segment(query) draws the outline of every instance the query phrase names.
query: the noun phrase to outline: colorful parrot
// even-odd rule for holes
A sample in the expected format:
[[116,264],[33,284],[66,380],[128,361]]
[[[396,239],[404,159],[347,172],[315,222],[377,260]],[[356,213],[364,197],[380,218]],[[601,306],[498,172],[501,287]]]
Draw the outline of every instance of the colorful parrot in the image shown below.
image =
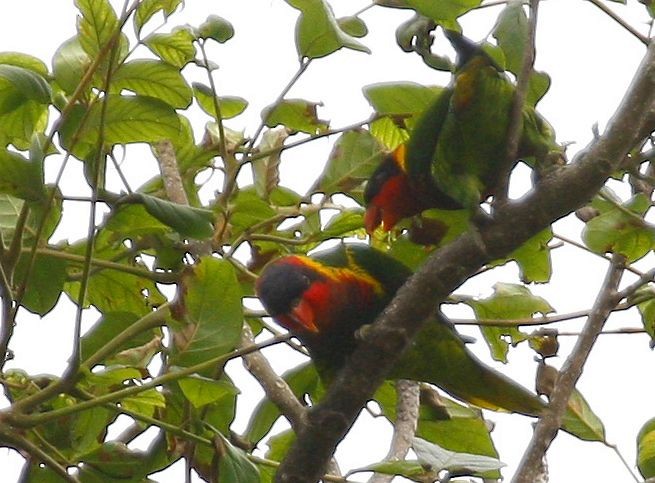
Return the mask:
[[[309,256],[290,255],[277,259],[266,266],[256,284],[257,294],[270,316],[296,336],[307,349],[322,379],[328,384],[358,345],[357,330],[374,321],[411,274],[410,270],[401,263],[382,252],[362,244],[341,244],[336,247]],[[544,401],[523,387],[480,361],[465,345],[464,341],[442,315],[437,314],[434,319],[427,322],[390,376],[391,379],[411,379],[432,383],[459,399],[483,408],[508,411],[537,416],[545,406]]]
[[[504,166],[507,147],[507,137],[515,87],[484,49],[455,31],[445,31],[458,56],[457,67],[450,85],[444,89],[418,119],[407,143],[386,158],[373,174],[365,190],[366,215],[365,224],[369,234],[382,222],[384,230],[391,230],[399,219],[417,214],[427,208],[453,209],[472,208],[494,193],[501,179],[509,175],[500,168]],[[518,158],[535,158],[538,165],[550,162],[553,153],[561,153],[561,148],[556,144],[551,126],[528,105],[523,107],[523,128],[519,145]],[[399,194],[398,186],[406,187],[406,191]]]

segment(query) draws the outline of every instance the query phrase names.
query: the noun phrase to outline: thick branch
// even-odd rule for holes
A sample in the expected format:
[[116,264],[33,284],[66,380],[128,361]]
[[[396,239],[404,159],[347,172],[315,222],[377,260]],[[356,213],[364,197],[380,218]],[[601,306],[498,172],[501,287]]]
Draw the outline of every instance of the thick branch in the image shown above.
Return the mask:
[[636,143],[638,134],[654,129],[646,123],[655,117],[655,45],[651,45],[626,95],[603,135],[597,139],[569,165],[545,177],[539,185],[522,199],[500,207],[491,221],[475,230],[471,229],[451,243],[436,251],[405,285],[362,340],[360,345],[328,391],[323,401],[308,412],[308,423],[299,435],[277,473],[276,481],[282,483],[317,481],[323,473],[328,460],[353,423],[360,410],[389,372],[435,306],[487,262],[506,256],[532,236],[585,203],[602,187],[607,178]]
[[565,362],[551,394],[549,406],[537,423],[531,440],[513,479],[512,483],[531,483],[535,480],[547,450],[554,439],[560,427],[571,394],[580,376],[591,350],[607,319],[619,301],[618,286],[624,271],[624,257],[615,255],[606,275],[606,277],[584,329],[573,350]]
[[[255,351],[243,356],[243,362],[244,366],[257,380],[264,390],[268,398],[277,406],[296,432],[300,429],[304,421],[305,415],[305,408],[296,397],[286,382],[279,376],[275,372],[266,358],[259,351]],[[242,332],[241,345],[242,348],[247,348],[255,345],[253,338],[252,332],[247,324],[244,324],[244,328]]]

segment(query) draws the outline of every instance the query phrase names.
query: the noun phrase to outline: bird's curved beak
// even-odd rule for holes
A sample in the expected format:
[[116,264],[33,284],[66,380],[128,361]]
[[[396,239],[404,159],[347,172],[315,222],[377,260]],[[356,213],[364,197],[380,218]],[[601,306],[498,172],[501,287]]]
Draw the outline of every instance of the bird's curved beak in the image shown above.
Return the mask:
[[318,333],[319,329],[315,323],[315,315],[312,306],[307,301],[300,299],[291,310],[291,315],[295,322],[302,328],[313,333]]
[[366,231],[371,236],[376,229],[382,222],[382,212],[381,208],[374,203],[371,203],[368,207],[365,213],[364,220],[364,224]]

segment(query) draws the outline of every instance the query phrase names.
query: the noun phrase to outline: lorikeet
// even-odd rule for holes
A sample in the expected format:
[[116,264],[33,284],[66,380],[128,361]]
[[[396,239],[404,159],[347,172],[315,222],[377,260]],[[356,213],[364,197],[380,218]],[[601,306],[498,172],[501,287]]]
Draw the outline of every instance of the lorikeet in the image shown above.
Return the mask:
[[[364,325],[372,323],[411,274],[407,267],[384,253],[363,244],[342,244],[337,247],[316,253],[311,256],[289,255],[271,262],[263,271],[256,284],[257,293],[266,310],[278,323],[292,332],[306,347],[322,379],[328,383],[358,345],[356,331]],[[411,349],[407,351],[390,377],[418,380],[433,383],[454,396],[483,408],[516,412],[536,416],[544,408],[544,402],[534,394],[478,360],[465,346],[464,342],[451,325],[441,316],[436,316],[434,321],[429,321],[416,338]]]
[[[399,157],[396,151],[386,158],[374,173],[365,191],[367,231],[371,232],[382,222],[385,230],[390,230],[399,219],[416,214],[427,208],[453,209],[473,208],[494,192],[500,180],[510,174],[500,170],[506,156],[507,138],[515,87],[482,47],[456,32],[446,31],[446,35],[458,54],[457,67],[450,85],[444,89],[419,118],[406,145],[401,148]],[[540,163],[548,163],[551,153],[560,151],[549,124],[530,106],[525,106],[523,112],[523,128],[519,145],[518,158],[534,157]],[[389,186],[406,186],[409,193],[399,195],[397,190]]]

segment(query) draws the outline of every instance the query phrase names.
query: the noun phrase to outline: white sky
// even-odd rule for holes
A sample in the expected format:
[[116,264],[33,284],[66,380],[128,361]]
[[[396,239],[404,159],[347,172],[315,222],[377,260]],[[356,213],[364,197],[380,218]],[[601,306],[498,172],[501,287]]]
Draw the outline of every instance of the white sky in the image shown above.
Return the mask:
[[[560,142],[575,142],[568,153],[573,154],[590,142],[594,122],[602,128],[620,100],[644,51],[644,47],[587,1],[551,0],[540,3],[537,66],[552,75],[552,87],[539,108],[555,127]],[[185,11],[171,19],[171,26],[186,23],[198,25],[212,12],[233,22],[237,34],[228,44],[212,48],[212,59],[221,66],[215,77],[222,94],[243,96],[251,105],[243,115],[227,123],[229,127],[251,134],[259,121],[260,109],[273,101],[298,67],[292,33],[297,12],[280,0],[203,1],[188,0]],[[447,79],[424,67],[416,57],[401,52],[395,44],[394,31],[404,14],[376,7],[363,15],[371,33],[362,41],[373,50],[373,55],[347,51],[314,62],[289,95],[325,103],[318,114],[335,128],[365,119],[371,110],[361,93],[361,86],[383,81],[408,80],[423,83],[445,83]],[[608,440],[617,444],[632,466],[635,460],[635,437],[641,425],[655,414],[652,404],[655,391],[642,375],[654,362],[645,336],[601,336],[578,386],[606,425]],[[0,1],[4,11],[0,18],[0,51],[20,51],[34,55],[49,63],[56,48],[75,33],[75,9],[72,1],[24,0],[18,2]],[[33,373],[62,371],[70,351],[71,304],[65,303],[42,321],[22,314],[12,347],[18,356],[12,365]],[[550,285],[530,287],[562,313],[590,308],[607,267],[592,256],[571,247],[553,251],[555,275]],[[548,455],[552,483],[579,481],[630,481],[630,477],[615,455],[601,444],[581,442],[565,434],[559,434]],[[386,454],[388,428],[366,415],[337,452],[344,470],[374,462]],[[302,191],[309,186],[327,157],[332,140],[318,141],[284,153],[282,182]],[[505,476],[511,476],[530,436],[530,419],[493,413],[488,417],[498,423],[493,435],[503,461],[510,465]],[[463,286],[459,292],[487,296],[494,281],[517,282],[517,271],[511,265]],[[236,430],[243,428],[249,409],[259,400],[262,390],[235,364],[232,372],[248,397],[239,414]],[[532,352],[523,348],[510,352],[510,373],[529,387],[533,386]],[[493,25],[492,10],[484,10],[464,23],[465,33],[477,40],[483,38]],[[136,186],[154,173],[154,161],[129,156],[123,165]],[[0,448],[0,480],[8,482],[17,480],[21,458]],[[644,7],[632,0],[628,8],[611,4],[643,33],[647,31]],[[86,229],[71,205],[59,237],[83,237]],[[337,16],[352,14],[368,3],[364,1],[333,0]],[[640,326],[636,311],[613,316],[609,327]],[[67,171],[65,190],[72,193],[84,185],[77,165]],[[574,219],[556,224],[556,231],[578,239],[582,225]],[[267,351],[280,371],[291,363],[277,347]],[[179,467],[156,478],[163,482],[182,481]],[[561,355],[570,350],[573,338],[562,338]],[[578,330],[583,321],[575,321],[562,327]],[[197,133],[201,133],[205,118],[196,121]],[[652,267],[652,254],[643,266]],[[480,357],[490,360],[483,347]],[[202,80],[195,71],[193,80]]]

